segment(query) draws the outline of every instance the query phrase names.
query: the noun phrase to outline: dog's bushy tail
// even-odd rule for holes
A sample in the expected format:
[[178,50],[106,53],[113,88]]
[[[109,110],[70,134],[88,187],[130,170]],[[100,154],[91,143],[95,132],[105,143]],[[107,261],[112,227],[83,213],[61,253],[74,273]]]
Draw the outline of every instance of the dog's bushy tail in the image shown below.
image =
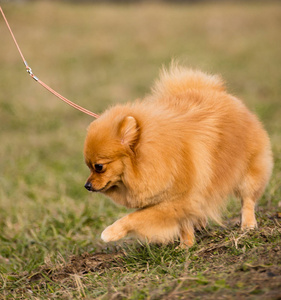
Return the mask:
[[192,89],[193,90],[211,89],[219,91],[225,91],[224,83],[220,76],[216,75],[209,75],[198,70],[194,70],[180,66],[176,63],[173,62],[168,70],[164,68],[163,69],[160,75],[160,79],[157,81],[152,89],[153,95],[157,97],[165,97],[169,96],[178,97],[182,96],[187,91]]

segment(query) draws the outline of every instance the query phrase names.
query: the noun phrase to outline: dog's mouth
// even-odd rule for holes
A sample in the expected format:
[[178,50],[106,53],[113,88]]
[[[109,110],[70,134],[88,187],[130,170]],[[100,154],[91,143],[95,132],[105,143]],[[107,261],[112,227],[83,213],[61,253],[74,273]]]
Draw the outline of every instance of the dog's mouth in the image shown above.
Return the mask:
[[106,183],[102,188],[98,189],[94,188],[90,182],[87,182],[84,187],[89,191],[92,192],[99,192],[103,193],[107,192],[112,191],[117,188],[118,188],[118,185],[116,184],[112,184],[112,181],[110,181]]
[[100,189],[96,190],[93,191],[97,192],[104,192],[110,188],[111,188],[111,181],[110,181],[108,182],[107,182],[105,186]]
[[99,189],[96,189],[92,187],[90,191],[93,192],[105,192],[110,189],[116,186],[110,184],[113,182],[110,181],[106,183],[105,186]]

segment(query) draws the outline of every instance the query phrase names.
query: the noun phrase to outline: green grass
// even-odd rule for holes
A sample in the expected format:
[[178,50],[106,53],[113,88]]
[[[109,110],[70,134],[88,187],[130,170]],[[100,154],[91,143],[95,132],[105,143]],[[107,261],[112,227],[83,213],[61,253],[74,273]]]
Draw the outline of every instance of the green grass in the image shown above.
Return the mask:
[[[87,126],[93,119],[67,106],[46,91],[28,77],[8,31],[0,18],[0,171],[0,299],[74,299],[78,298],[123,299],[215,299],[224,298],[277,299],[281,292],[281,219],[277,217],[281,210],[281,142],[280,138],[281,126],[280,84],[281,76],[281,7],[277,2],[251,2],[247,4],[240,3],[183,5],[154,4],[122,5],[75,5],[47,2],[30,2],[23,4],[2,4],[3,8],[25,56],[36,75],[54,89],[75,102],[97,113],[101,113],[107,106],[143,97],[148,92],[161,67],[169,64],[174,57],[186,65],[222,75],[232,93],[242,98],[249,107],[259,115],[271,137],[275,163],[272,179],[258,206],[258,229],[246,234],[241,232],[238,226],[240,205],[232,199],[225,217],[226,229],[214,225],[196,235],[197,243],[187,252],[177,249],[177,244],[168,246],[142,245],[133,239],[107,245],[101,241],[100,234],[105,227],[127,213],[126,209],[115,205],[103,196],[88,193],[83,187],[89,172],[84,163],[82,150]],[[100,259],[97,253],[103,253]]]

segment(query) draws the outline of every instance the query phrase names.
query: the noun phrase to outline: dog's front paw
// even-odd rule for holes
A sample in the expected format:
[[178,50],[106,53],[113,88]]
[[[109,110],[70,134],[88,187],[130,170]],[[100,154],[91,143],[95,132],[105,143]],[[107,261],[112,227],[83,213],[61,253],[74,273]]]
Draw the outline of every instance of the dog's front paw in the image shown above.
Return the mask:
[[116,241],[126,236],[127,232],[125,229],[117,224],[114,223],[113,225],[109,226],[103,231],[101,235],[101,239],[105,242],[111,242]]

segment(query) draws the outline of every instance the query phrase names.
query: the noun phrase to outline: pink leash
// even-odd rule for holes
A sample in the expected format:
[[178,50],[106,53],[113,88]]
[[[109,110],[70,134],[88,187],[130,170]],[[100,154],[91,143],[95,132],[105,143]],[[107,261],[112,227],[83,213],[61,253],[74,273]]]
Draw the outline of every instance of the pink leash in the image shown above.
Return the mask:
[[31,77],[42,86],[57,97],[71,106],[82,112],[91,116],[98,119],[99,115],[96,114],[72,102],[55,91],[43,82],[37,77],[33,74],[32,70],[28,65],[21,51],[19,46],[11,29],[3,11],[1,7],[0,5],[0,10],[8,28],[16,46],[26,67],[26,70]]

